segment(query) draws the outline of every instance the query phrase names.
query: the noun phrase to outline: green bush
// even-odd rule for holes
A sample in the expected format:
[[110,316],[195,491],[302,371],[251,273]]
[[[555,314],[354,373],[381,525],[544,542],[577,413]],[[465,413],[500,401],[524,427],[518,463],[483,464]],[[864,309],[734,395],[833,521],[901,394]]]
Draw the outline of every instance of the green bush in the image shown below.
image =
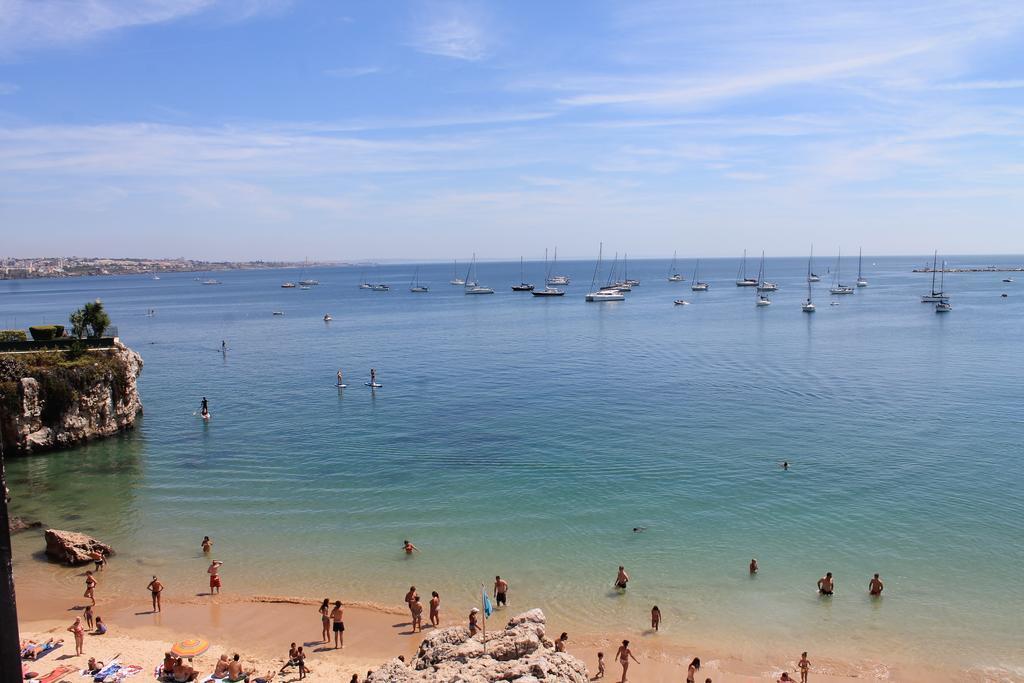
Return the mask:
[[33,339],[37,341],[47,341],[62,337],[64,330],[64,325],[41,325],[39,326],[31,326],[29,329]]
[[0,330],[0,342],[15,341],[27,341],[27,335],[24,330],[16,329],[12,329],[10,330]]
[[20,383],[12,380],[4,380],[0,382],[0,407],[4,411],[12,414],[16,412],[20,409],[21,401],[19,390]]

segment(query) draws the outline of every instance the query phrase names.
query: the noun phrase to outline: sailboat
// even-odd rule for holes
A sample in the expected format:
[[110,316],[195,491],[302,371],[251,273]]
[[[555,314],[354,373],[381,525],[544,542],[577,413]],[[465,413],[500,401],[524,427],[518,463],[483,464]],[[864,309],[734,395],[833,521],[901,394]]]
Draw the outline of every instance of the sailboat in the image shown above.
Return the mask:
[[427,293],[429,290],[428,286],[421,284],[418,277],[419,271],[418,265],[415,270],[413,281],[410,284],[409,291],[413,293]]
[[696,292],[703,291],[708,291],[709,287],[708,283],[699,280],[699,271],[700,259],[698,258],[696,262],[693,277],[693,282],[691,286],[691,290]]
[[821,278],[813,272],[813,245],[812,243],[810,252],[809,269],[807,280],[813,283],[820,282]]
[[944,275],[946,268],[946,262],[943,260],[942,269],[942,275],[940,281],[940,291],[943,295],[943,298],[936,302],[935,307],[936,313],[945,313],[953,310],[948,298],[945,297],[944,288]]
[[854,293],[854,288],[841,283],[841,250],[840,248],[837,258],[837,269],[834,276],[833,283],[830,289],[830,293],[834,295],[845,295]]
[[[570,284],[569,276],[556,274],[554,275],[549,275],[546,280],[546,285],[564,286]],[[554,250],[554,256],[552,264],[552,271],[557,267],[557,245]]]
[[856,282],[856,286],[859,288],[868,287],[868,281],[863,277],[862,272],[862,247],[859,251],[858,264],[858,274]]
[[678,270],[677,267],[677,252],[674,252],[672,262],[670,268],[669,275],[667,279],[670,282],[683,282],[684,278]]
[[[563,296],[565,292],[563,290],[547,285],[541,290],[532,289],[532,295],[536,297],[542,297]],[[544,281],[547,282],[550,280],[550,273],[547,264],[547,248],[545,251],[545,274]]]
[[362,271],[360,275],[360,280],[359,289],[364,289],[368,290],[372,289],[372,285],[365,277],[365,271]]
[[736,286],[744,287],[758,286],[758,280],[746,277],[746,250],[744,250],[741,268],[737,273]]
[[[933,265],[931,270],[932,274],[932,281],[930,294],[922,295],[921,300],[924,303],[937,303],[947,299],[949,299],[942,290],[941,283],[939,289],[936,290],[935,276],[937,269],[937,250],[933,256]],[[944,261],[943,270],[943,276],[945,269],[945,263]]]
[[451,285],[458,286],[462,286],[466,284],[465,280],[462,279],[457,276],[457,259],[453,263],[453,276],[449,283]]
[[802,307],[802,311],[806,313],[813,313],[816,309],[814,304],[812,301],[812,289],[811,282],[812,269],[811,258],[810,256],[808,262],[807,291],[807,298]]
[[770,292],[777,291],[778,287],[777,283],[770,282],[762,279],[765,268],[765,258],[764,251],[762,252],[761,262],[757,287],[757,292]]
[[304,264],[303,268],[300,274],[302,277],[298,283],[301,287],[309,288],[310,286],[314,286],[319,284],[318,280],[312,279],[308,279],[304,277],[306,269],[308,266],[308,258],[306,258]]
[[512,291],[534,291],[534,285],[525,281],[523,262],[523,258],[521,255],[521,282],[516,285],[512,285]]
[[631,291],[632,287],[623,281],[618,279],[618,256],[616,252],[612,265],[610,269],[608,278],[605,285],[600,288],[600,291],[612,291],[622,293]]
[[628,254],[624,254],[624,268],[622,284],[627,285],[630,289],[634,286],[639,286],[641,282],[637,279],[630,279],[628,276]]
[[771,299],[764,293],[771,290],[762,289],[764,270],[764,255],[762,252],[762,256],[759,269],[757,281],[757,286],[755,290],[757,294],[756,304],[758,307],[762,307],[771,305]]
[[603,242],[599,247],[599,256],[597,261],[592,279],[591,291],[586,295],[585,300],[588,302],[601,302],[624,301],[626,297],[620,291],[613,289],[597,289],[597,279],[601,265],[603,249]]
[[476,279],[476,259],[474,252],[467,275],[465,279],[464,294],[469,295],[494,294],[494,290],[487,287],[480,287]]

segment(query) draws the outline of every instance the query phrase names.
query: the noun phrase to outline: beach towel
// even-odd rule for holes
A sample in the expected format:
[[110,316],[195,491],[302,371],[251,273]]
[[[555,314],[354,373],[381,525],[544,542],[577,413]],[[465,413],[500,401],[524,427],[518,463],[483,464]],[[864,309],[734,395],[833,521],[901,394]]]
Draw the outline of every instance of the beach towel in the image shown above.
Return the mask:
[[65,666],[59,666],[48,674],[36,680],[40,683],[54,683],[61,678],[75,670],[71,667]]
[[94,675],[93,680],[97,683],[102,683],[108,676],[112,676],[114,674],[121,668],[121,664],[116,660],[112,660],[109,664]]
[[118,683],[142,671],[142,667],[134,665],[126,665],[120,667],[117,671],[103,679],[105,683]]

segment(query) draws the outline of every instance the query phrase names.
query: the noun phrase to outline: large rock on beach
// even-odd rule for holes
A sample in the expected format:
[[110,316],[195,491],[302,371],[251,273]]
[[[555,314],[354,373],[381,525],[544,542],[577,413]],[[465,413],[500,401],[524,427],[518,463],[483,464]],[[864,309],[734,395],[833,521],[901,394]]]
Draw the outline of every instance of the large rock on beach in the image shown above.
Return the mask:
[[90,553],[99,552],[105,556],[111,556],[114,551],[110,546],[82,533],[52,529],[48,529],[44,531],[46,542],[46,555],[52,560],[71,565],[82,565],[93,561]]
[[521,683],[584,683],[590,680],[584,663],[569,654],[555,652],[552,643],[545,638],[546,618],[541,610],[534,609],[511,618],[504,629],[487,633],[486,643],[480,634],[470,637],[467,627],[451,627],[434,631],[422,641],[417,656],[408,664],[396,659],[387,663],[373,672],[367,681],[397,683],[491,683],[502,681]]

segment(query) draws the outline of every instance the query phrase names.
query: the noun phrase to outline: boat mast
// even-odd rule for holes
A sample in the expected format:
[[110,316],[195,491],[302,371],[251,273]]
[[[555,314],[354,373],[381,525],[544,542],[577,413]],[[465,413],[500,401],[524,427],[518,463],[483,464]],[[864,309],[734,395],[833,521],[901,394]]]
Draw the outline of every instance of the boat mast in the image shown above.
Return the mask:
[[[596,291],[596,283],[599,271],[600,266],[602,261],[603,247],[603,242],[599,242],[599,256],[597,261],[592,279],[591,291]],[[557,246],[556,249],[557,252]]]
[[931,294],[934,296],[936,293],[935,286],[935,275],[937,263],[937,249],[933,255],[932,281],[931,290]]

